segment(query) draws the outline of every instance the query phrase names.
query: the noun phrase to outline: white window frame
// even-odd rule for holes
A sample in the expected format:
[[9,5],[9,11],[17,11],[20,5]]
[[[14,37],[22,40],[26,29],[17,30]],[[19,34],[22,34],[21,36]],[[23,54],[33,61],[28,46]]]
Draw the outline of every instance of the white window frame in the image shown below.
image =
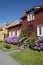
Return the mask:
[[11,32],[9,32],[9,37],[11,37]]
[[15,36],[15,31],[12,31],[12,36]]
[[[43,26],[38,26],[37,27],[37,36],[43,36]],[[42,27],[41,28],[41,30],[38,28]],[[41,31],[41,33],[39,32]]]
[[34,12],[33,11],[29,13],[28,16],[28,21],[34,20]]
[[15,31],[10,31],[9,33],[9,37],[15,36]]
[[21,29],[17,30],[17,36],[21,36],[20,35],[21,30],[19,30]]

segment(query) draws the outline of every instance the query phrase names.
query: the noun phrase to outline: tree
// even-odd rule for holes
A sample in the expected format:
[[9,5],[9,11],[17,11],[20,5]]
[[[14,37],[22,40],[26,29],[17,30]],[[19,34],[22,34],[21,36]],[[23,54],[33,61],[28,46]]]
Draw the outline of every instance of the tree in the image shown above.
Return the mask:
[[26,36],[26,29],[21,29],[20,38],[22,38]]

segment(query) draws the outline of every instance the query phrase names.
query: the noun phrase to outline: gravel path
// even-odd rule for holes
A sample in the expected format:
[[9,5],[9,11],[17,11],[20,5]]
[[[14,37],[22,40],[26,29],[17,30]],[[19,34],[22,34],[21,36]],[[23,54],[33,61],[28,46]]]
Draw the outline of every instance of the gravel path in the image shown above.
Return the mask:
[[22,65],[19,63],[7,54],[1,50],[0,51],[0,65]]
[[5,52],[6,54],[10,54],[22,51],[23,50],[21,50],[17,49],[19,50],[14,50]]

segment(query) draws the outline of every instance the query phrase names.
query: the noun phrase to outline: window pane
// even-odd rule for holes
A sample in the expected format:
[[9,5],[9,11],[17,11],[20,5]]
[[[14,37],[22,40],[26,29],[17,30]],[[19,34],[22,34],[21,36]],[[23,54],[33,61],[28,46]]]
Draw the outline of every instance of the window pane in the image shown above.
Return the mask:
[[34,20],[34,12],[30,12],[28,15],[28,21]]
[[22,30],[17,30],[17,36],[19,36],[21,31]]
[[12,36],[15,36],[15,31],[12,31]]
[[11,37],[11,32],[9,32],[9,37]]
[[34,21],[34,12],[32,12],[32,18]]
[[39,34],[41,35],[42,34],[41,27],[40,25],[39,27]]
[[42,27],[41,26],[37,26],[37,36],[42,36]]

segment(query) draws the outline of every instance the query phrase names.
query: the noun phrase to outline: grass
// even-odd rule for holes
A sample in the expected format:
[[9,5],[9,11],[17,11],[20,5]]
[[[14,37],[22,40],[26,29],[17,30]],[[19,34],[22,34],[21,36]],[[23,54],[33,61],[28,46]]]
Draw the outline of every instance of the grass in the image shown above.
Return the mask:
[[30,50],[23,50],[23,51],[12,54],[11,55],[14,59],[18,60],[22,65],[43,65],[43,51],[40,52],[32,50],[28,49]]
[[4,42],[0,42],[0,49],[2,49],[4,51],[9,51],[18,49],[18,46],[11,44],[10,43],[11,48],[9,49],[5,48],[5,45],[8,44]]
[[0,42],[0,49],[4,48],[5,43],[4,42]]

